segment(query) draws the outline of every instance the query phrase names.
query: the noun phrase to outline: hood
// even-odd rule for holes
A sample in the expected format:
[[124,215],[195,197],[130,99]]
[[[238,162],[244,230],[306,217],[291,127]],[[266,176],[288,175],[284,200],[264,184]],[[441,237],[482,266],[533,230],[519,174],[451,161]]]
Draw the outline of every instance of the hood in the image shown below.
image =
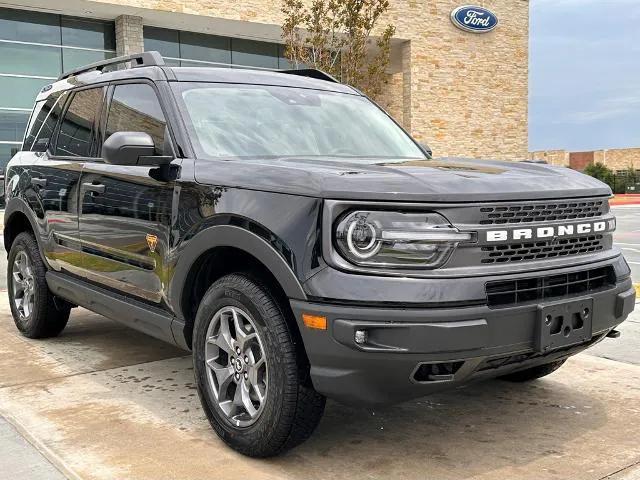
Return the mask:
[[416,202],[463,202],[554,199],[610,195],[611,191],[607,185],[593,178],[567,168],[531,163],[465,159],[405,160],[386,160],[367,159],[357,160],[319,159],[306,157],[292,158],[287,157],[274,159],[198,160],[196,168],[196,180],[201,183],[236,187],[334,199],[399,201]]

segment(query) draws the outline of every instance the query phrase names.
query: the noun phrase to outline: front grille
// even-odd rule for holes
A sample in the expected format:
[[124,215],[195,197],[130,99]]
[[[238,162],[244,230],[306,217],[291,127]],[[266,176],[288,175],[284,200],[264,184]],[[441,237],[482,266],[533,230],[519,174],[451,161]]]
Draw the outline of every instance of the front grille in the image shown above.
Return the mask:
[[596,252],[604,249],[603,235],[590,235],[590,236],[544,241],[517,244],[489,246],[481,247],[482,254],[481,263],[486,264],[516,262],[578,255]]
[[566,298],[587,294],[615,286],[615,273],[612,265],[599,268],[570,273],[513,280],[487,282],[486,287],[487,302],[490,307],[503,307],[546,300]]
[[480,208],[480,218],[479,222],[481,225],[502,224],[525,223],[555,221],[590,218],[600,217],[606,213],[607,207],[607,200],[586,200],[582,201],[574,200],[570,201],[536,204],[520,204]]

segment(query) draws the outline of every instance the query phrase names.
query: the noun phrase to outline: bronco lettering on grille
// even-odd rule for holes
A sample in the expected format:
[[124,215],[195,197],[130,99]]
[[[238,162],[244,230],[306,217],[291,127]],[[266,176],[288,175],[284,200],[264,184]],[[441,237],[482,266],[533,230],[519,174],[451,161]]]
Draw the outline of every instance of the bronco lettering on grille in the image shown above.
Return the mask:
[[561,237],[607,231],[607,226],[605,221],[597,222],[573,224],[532,228],[517,228],[510,230],[491,230],[486,232],[486,238],[487,242],[500,242],[514,240],[530,240],[550,238]]

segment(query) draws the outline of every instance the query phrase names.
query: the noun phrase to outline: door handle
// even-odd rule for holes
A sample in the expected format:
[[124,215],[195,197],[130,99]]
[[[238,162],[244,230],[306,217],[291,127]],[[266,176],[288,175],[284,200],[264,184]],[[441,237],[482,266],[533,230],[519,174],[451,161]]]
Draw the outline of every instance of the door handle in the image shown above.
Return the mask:
[[104,184],[84,183],[82,185],[84,191],[86,191],[93,192],[97,194],[101,194],[104,193],[105,189],[105,185]]
[[44,187],[47,185],[47,179],[43,178],[31,178],[31,183],[33,186]]

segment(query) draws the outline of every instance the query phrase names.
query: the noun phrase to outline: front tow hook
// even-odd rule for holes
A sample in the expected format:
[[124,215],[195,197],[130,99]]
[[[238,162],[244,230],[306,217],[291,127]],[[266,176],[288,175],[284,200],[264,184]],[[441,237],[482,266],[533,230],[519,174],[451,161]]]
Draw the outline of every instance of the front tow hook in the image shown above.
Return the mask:
[[621,334],[621,332],[617,330],[613,329],[614,330],[609,331],[606,336],[608,338],[619,338]]

